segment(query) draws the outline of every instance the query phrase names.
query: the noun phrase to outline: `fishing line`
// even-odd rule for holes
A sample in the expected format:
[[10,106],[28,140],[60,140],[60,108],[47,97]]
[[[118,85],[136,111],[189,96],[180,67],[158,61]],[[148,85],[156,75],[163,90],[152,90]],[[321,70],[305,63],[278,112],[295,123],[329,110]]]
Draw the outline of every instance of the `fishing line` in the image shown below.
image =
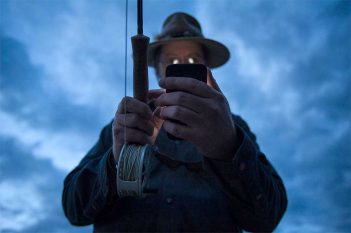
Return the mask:
[[[127,41],[128,35],[127,37],[128,31],[128,0],[126,0],[125,3],[125,42],[124,61],[124,126],[125,128],[126,120],[126,111],[127,113],[126,107],[126,103],[125,99],[127,95],[127,69],[128,65],[127,60]],[[126,131],[124,127],[124,144],[126,144]]]
[[[124,77],[124,140],[124,144],[120,153],[118,162],[116,166],[117,172],[117,192],[119,197],[130,196],[137,196],[139,197],[143,195],[142,185],[143,179],[144,156],[146,152],[147,145],[142,146],[133,144],[127,144],[126,122],[127,108],[125,99],[127,95],[127,70],[128,66],[127,57],[128,48],[127,50],[128,32],[128,0],[126,0],[125,6],[125,42]],[[138,23],[140,20],[140,9],[138,8],[139,13],[138,16],[139,18]],[[138,33],[141,29],[140,28],[140,22],[138,26]],[[141,5],[141,1],[138,1],[138,5]]]

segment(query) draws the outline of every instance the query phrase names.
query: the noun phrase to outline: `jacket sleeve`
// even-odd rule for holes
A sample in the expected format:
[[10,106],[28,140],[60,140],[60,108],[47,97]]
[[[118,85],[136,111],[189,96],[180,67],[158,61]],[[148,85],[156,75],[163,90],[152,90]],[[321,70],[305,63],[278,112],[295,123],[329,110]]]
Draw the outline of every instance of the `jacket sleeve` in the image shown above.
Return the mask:
[[287,197],[283,182],[273,167],[260,150],[256,142],[256,137],[250,130],[247,124],[239,116],[233,116],[241,143],[235,154],[233,151],[233,158],[230,162],[205,158],[206,167],[217,176],[224,191],[230,200],[232,207],[234,219],[242,229],[252,232],[272,232],[278,224],[284,213],[287,207]]
[[102,130],[98,141],[94,146],[81,161],[77,167],[66,176],[64,183],[64,188],[62,196],[62,203],[65,215],[71,223],[71,224],[80,226],[92,224],[96,218],[111,207],[117,199],[117,195],[115,177],[115,171],[111,147],[112,142],[111,129],[111,123]]

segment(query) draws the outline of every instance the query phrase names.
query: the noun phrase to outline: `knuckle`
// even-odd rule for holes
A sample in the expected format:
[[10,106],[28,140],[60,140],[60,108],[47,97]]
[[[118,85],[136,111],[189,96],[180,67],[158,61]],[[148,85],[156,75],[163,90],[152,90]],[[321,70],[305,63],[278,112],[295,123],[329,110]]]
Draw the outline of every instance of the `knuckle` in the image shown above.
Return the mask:
[[146,112],[149,111],[149,106],[145,103],[143,101],[141,106],[142,110]]
[[216,99],[222,103],[224,103],[226,99],[224,95],[222,93],[218,93],[216,96]]
[[148,109],[146,104],[144,104],[140,106],[140,113],[144,115],[146,115],[148,113]]
[[186,101],[186,95],[185,94],[180,92],[176,97],[177,104],[178,102],[180,105],[184,105]]
[[128,96],[125,96],[123,99],[122,103],[127,107],[131,106],[129,105],[132,104],[133,98]]
[[152,113],[148,105],[146,104],[144,104],[142,108],[143,115],[145,115],[145,117],[149,119],[150,118],[152,117]]
[[132,99],[132,97],[128,96],[124,96],[123,98],[123,102],[127,102],[126,103]]
[[113,132],[115,132],[119,127],[119,125],[118,118],[116,118],[113,120],[112,127]]
[[175,136],[179,136],[177,137],[181,136],[180,133],[179,129],[174,125],[173,124],[170,128],[171,133]]
[[114,136],[118,136],[122,134],[123,130],[123,128],[119,125],[117,125],[113,127],[113,134]]
[[164,99],[166,95],[162,95],[160,96],[156,99],[156,103],[163,103]]
[[119,114],[117,119],[118,127],[124,126],[128,124],[128,120],[127,115],[123,114]]
[[124,96],[120,102],[120,105],[124,106],[122,105],[126,103],[127,103],[127,98],[125,95],[125,98]]
[[165,97],[161,96],[157,98],[154,102],[154,103],[156,106],[164,104],[163,103],[163,98]]
[[119,102],[115,115],[115,116],[119,115],[117,114],[122,111],[123,106],[122,102],[123,101]]
[[128,98],[126,95],[125,98],[124,96],[120,102],[119,102],[117,110],[117,114],[118,112],[122,112],[122,110],[123,110],[126,105],[127,107],[128,102]]
[[130,122],[134,123],[138,121],[139,118],[138,115],[134,114],[130,114],[128,118],[129,118]]
[[209,110],[207,111],[210,116],[212,116],[216,114],[217,114],[218,110],[217,106],[214,104],[210,104],[212,105],[209,105],[207,109]]
[[190,88],[196,90],[194,89],[198,89],[199,85],[198,81],[196,80],[191,79],[191,80],[189,84]]
[[177,119],[177,118],[181,117],[183,112],[181,108],[178,107],[174,107],[173,113],[171,114],[172,116],[173,117]]

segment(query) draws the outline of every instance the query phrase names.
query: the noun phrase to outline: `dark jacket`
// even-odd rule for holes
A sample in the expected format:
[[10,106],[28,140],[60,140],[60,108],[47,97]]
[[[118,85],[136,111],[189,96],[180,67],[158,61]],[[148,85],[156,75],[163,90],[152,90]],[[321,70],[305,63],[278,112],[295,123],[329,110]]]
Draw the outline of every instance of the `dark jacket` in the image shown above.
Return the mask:
[[[249,231],[271,232],[277,226],[287,207],[287,196],[282,180],[257,145],[255,136],[250,130],[247,124],[239,116],[233,116],[238,131],[241,144],[237,151],[233,155],[233,161],[222,161],[207,158],[198,153],[194,145],[185,141],[174,141],[169,139],[162,129],[155,144],[162,153],[181,163],[176,166],[169,166],[165,161],[154,156],[151,165],[152,169],[146,188],[157,191],[143,198],[125,197],[119,198],[116,192],[115,170],[112,158],[111,148],[112,144],[111,123],[102,130],[99,140],[78,165],[65,179],[62,202],[66,216],[73,225],[80,226],[94,224],[94,232],[157,231],[226,231],[239,232],[243,229]],[[203,164],[202,169],[195,168],[187,165],[198,164]]]

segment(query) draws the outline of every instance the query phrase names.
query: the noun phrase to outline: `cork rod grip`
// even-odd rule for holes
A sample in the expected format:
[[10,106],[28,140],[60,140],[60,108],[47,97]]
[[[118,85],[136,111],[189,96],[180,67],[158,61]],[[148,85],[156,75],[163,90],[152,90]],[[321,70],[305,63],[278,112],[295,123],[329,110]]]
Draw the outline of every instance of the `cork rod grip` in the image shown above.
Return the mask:
[[147,56],[147,52],[149,41],[149,37],[142,35],[136,35],[131,38],[132,43],[133,55],[133,60],[134,64],[133,69],[133,97],[147,104],[148,84],[148,73]]

